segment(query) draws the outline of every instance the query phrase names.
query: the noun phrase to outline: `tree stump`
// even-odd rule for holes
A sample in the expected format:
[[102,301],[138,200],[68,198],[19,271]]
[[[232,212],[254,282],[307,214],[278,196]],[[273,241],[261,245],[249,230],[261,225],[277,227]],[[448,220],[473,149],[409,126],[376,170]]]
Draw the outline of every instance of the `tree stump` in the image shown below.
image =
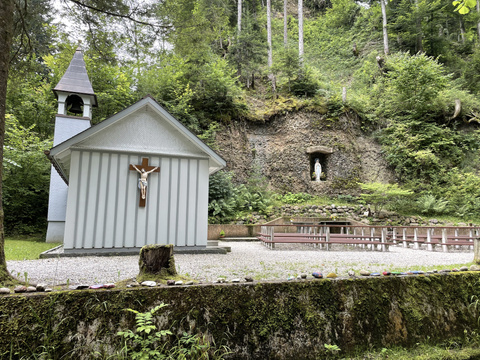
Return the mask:
[[177,275],[174,259],[173,250],[173,245],[146,245],[140,250],[139,263],[140,272],[139,273],[139,278],[146,280],[163,279]]
[[474,261],[476,264],[480,264],[480,239],[476,238],[475,240],[474,238]]

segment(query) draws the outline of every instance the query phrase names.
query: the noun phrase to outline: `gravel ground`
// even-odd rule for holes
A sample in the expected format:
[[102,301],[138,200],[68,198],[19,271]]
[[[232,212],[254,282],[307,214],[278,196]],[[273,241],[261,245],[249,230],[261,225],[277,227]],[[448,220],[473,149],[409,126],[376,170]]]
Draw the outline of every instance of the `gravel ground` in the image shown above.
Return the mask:
[[[257,280],[270,280],[283,279],[305,273],[310,275],[313,271],[320,271],[324,273],[334,272],[341,276],[346,276],[348,270],[393,271],[400,269],[421,270],[450,268],[473,262],[473,251],[465,252],[458,251],[447,253],[436,251],[405,249],[401,247],[391,247],[389,252],[337,249],[329,251],[314,249],[306,245],[277,245],[276,250],[269,250],[259,242],[228,242],[219,245],[231,246],[232,251],[226,255],[209,254],[199,255],[175,254],[176,269],[180,274],[204,282],[214,281],[219,277],[230,279],[238,278],[242,279],[246,276],[250,276]],[[8,261],[7,266],[12,275],[24,280],[26,275],[30,283],[46,283],[50,285],[107,283],[134,278],[138,273],[138,256],[117,256],[113,257],[87,257],[46,259],[22,261]]]

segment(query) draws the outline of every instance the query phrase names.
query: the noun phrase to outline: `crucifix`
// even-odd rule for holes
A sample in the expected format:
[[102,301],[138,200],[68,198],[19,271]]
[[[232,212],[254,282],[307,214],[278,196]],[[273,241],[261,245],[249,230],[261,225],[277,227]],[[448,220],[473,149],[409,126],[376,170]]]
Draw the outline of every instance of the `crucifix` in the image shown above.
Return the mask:
[[146,201],[146,193],[148,184],[147,179],[149,174],[155,172],[160,172],[160,168],[157,166],[148,166],[148,158],[142,158],[142,164],[136,165],[130,164],[129,170],[137,171],[140,175],[138,182],[138,187],[140,190],[140,195],[139,207],[145,207]]

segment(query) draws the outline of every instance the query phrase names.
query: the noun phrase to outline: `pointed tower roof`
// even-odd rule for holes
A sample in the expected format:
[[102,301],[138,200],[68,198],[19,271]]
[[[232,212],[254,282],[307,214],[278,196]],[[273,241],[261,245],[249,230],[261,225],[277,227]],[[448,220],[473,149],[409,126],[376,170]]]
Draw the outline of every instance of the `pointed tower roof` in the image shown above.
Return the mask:
[[87,73],[86,66],[83,57],[83,53],[82,48],[78,47],[65,73],[59,82],[53,90],[57,96],[58,91],[70,93],[89,95],[93,97],[93,106],[97,106],[97,99]]

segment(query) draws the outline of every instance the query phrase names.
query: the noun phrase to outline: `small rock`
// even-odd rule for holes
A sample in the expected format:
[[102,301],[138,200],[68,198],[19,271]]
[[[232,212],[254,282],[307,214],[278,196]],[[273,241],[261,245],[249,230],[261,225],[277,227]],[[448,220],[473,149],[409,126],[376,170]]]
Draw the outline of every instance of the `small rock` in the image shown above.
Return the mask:
[[45,288],[45,290],[43,291],[47,292],[51,292],[54,290],[50,288]]
[[375,273],[371,273],[370,276],[380,276],[381,274],[377,272],[373,272]]
[[195,283],[193,281],[189,281],[184,284],[186,285],[192,285]]
[[443,269],[438,272],[440,273],[444,273],[442,274],[449,273],[452,271],[448,269]]
[[17,293],[22,293],[27,292],[27,287],[25,286],[18,286],[14,288],[14,292]]
[[353,270],[349,270],[348,273],[349,276],[351,277],[355,276],[355,272]]
[[26,292],[34,292],[38,291],[36,289],[36,287],[30,286],[28,286],[26,290]]
[[104,287],[104,285],[102,284],[95,284],[97,285],[92,285],[88,288],[91,289],[100,289]]
[[252,277],[245,277],[245,281],[248,282],[253,282],[254,281]]
[[303,279],[306,279],[307,278],[307,274],[302,274],[299,276]]
[[225,282],[225,278],[217,278],[217,283],[224,283]]
[[137,282],[136,281],[131,283],[130,283],[126,286],[130,288],[133,287],[137,287],[142,286]]
[[140,284],[143,286],[154,287],[158,284],[154,281],[150,281],[146,280],[148,281],[144,281]]
[[450,271],[454,272],[458,272],[460,271],[456,268],[455,268]]
[[40,292],[44,292],[47,287],[47,285],[45,284],[37,284],[36,289],[36,291]]
[[480,271],[480,265],[476,265],[474,264],[470,266],[469,270],[472,271]]
[[10,289],[6,288],[0,288],[0,294],[10,294]]
[[325,277],[330,278],[335,278],[338,276],[336,274],[332,272],[333,273],[330,273]]
[[314,278],[323,278],[323,274],[320,272],[313,272],[312,275]]
[[175,285],[183,285],[183,281],[179,280],[181,281],[177,281],[176,280]]
[[167,280],[167,285],[170,286],[175,285],[175,280]]
[[468,267],[467,266],[463,266],[458,270],[463,271],[468,271]]
[[432,270],[429,271],[427,271],[427,274],[433,274],[436,272]]
[[111,283],[107,283],[106,285],[105,283],[103,287],[106,289],[114,288],[115,286],[115,284]]
[[81,285],[73,286],[74,291],[75,290],[77,290],[88,289],[89,287],[89,285],[83,284],[79,284]]
[[234,283],[239,283],[240,281],[240,279],[238,278],[234,279],[232,279],[231,282]]
[[365,276],[369,276],[370,274],[370,272],[365,270],[361,270],[360,273],[360,275]]

